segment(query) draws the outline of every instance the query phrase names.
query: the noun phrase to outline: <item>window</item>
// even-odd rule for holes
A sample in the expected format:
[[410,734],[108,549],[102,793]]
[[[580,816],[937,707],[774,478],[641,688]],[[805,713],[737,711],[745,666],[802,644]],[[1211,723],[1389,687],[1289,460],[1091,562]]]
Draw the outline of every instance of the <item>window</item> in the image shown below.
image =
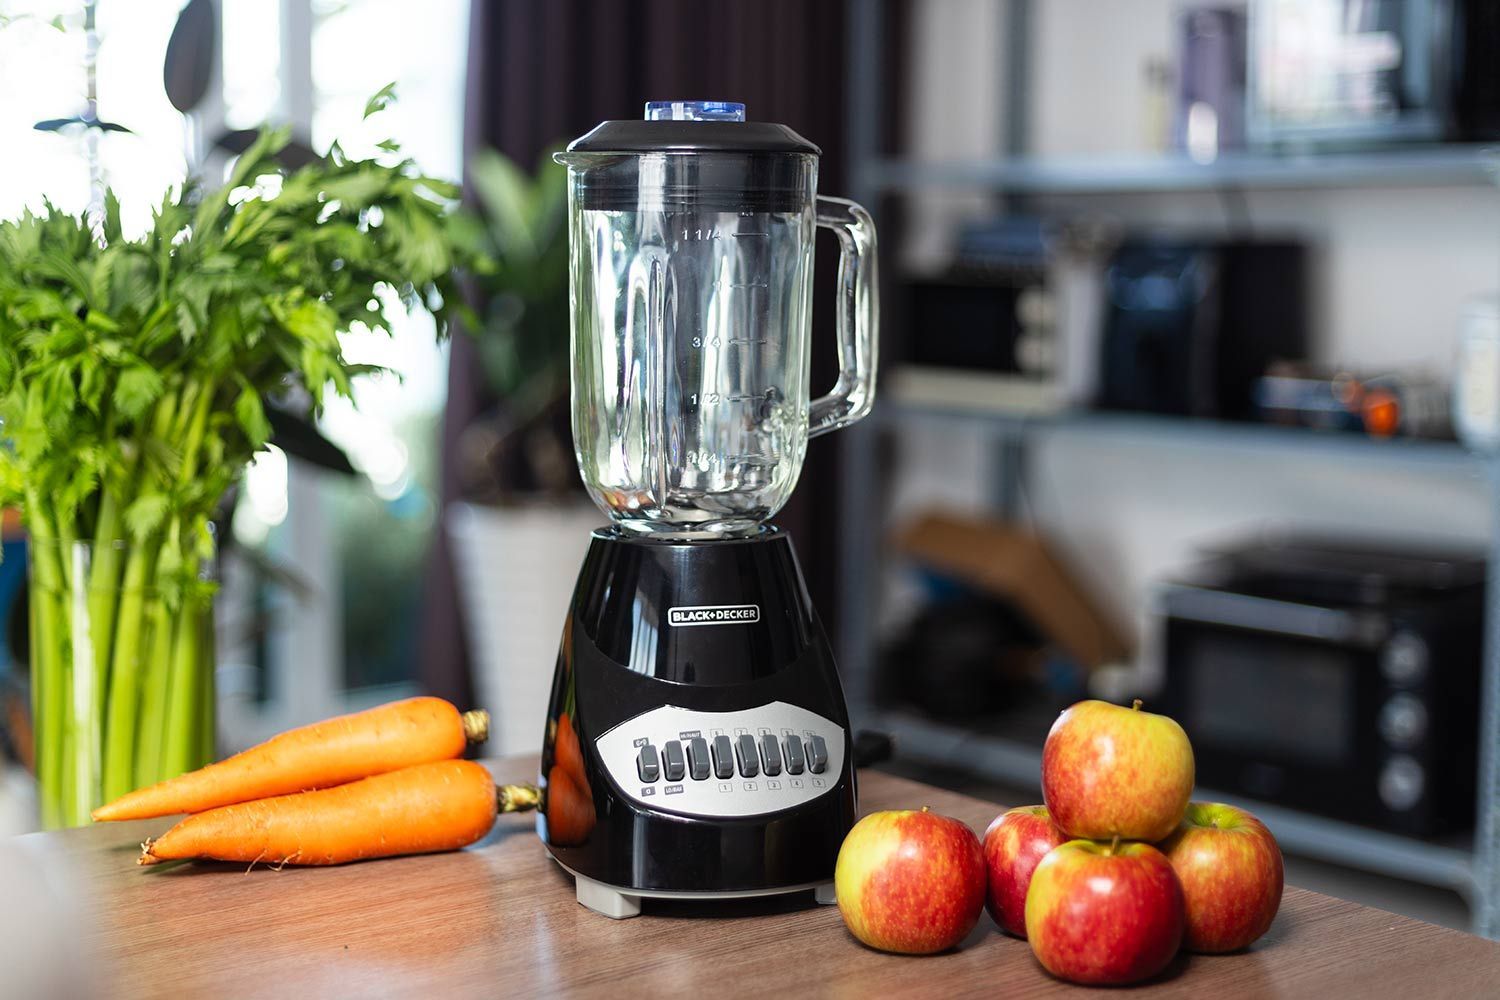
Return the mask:
[[[383,0],[217,0],[223,51],[209,96],[189,120],[172,108],[161,85],[164,55],[183,0],[97,0],[97,117],[126,126],[128,132],[37,131],[35,122],[76,117],[88,104],[87,41],[81,4],[48,0],[0,0],[0,218],[42,208],[44,198],[74,212],[87,207],[106,183],[120,195],[127,231],[144,229],[164,189],[184,179],[196,143],[268,120],[289,122],[320,152],[335,138],[354,155],[372,155],[377,141],[395,137],[429,174],[460,177],[468,0],[432,0],[420,5]],[[295,723],[335,713],[413,686],[421,574],[435,525],[436,434],[446,388],[446,354],[436,341],[432,317],[394,312],[392,338],[355,329],[344,334],[351,359],[387,367],[401,376],[365,379],[356,390],[359,409],[339,401],[328,406],[319,428],[345,451],[363,476],[353,480],[318,472],[275,452],[252,465],[232,530],[255,559],[226,561],[220,607],[221,732],[230,749]],[[399,102],[367,122],[362,116],[368,97],[395,80]],[[300,593],[272,585],[253,565],[274,565],[306,585]]]

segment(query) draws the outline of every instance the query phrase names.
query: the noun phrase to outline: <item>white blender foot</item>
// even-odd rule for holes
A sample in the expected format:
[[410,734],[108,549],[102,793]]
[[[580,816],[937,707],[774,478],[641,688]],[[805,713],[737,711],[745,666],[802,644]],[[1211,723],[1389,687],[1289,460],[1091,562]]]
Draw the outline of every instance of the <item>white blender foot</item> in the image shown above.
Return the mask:
[[638,916],[641,908],[640,897],[624,894],[607,885],[581,876],[576,876],[576,895],[578,903],[611,919],[623,919]]
[[836,904],[836,900],[835,887],[833,883],[825,883],[814,888],[815,902],[819,905],[832,905]]

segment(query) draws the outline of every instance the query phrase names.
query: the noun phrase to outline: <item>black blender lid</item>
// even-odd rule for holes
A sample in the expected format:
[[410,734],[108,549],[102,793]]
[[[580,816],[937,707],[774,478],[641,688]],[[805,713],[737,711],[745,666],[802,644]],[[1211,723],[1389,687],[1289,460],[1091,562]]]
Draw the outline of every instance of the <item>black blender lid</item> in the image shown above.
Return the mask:
[[566,147],[569,153],[725,152],[732,153],[786,153],[820,156],[820,148],[786,126],[775,123],[744,121],[744,105],[731,102],[675,101],[647,103],[645,120],[606,120]]

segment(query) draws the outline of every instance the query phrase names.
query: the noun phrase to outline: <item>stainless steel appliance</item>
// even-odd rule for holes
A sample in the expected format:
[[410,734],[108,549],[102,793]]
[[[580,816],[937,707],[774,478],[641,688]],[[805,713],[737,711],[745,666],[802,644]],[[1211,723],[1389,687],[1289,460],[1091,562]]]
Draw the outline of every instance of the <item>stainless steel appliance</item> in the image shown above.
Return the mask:
[[1262,145],[1363,145],[1401,141],[1485,140],[1500,136],[1500,67],[1493,56],[1500,43],[1500,6],[1489,0],[1254,0],[1250,9],[1249,130],[1251,142]]
[[893,376],[894,389],[906,403],[945,406],[978,406],[1013,412],[1044,412],[1057,410],[1065,400],[1059,386],[1058,303],[1049,282],[1056,256],[1052,248],[1060,236],[1039,217],[1015,216],[966,226],[960,234],[954,258],[942,273],[910,279],[898,295],[907,313],[901,326],[911,332],[900,352],[904,364]]
[[[593,537],[562,634],[542,759],[545,802],[537,828],[551,855],[576,877],[578,901],[612,917],[635,915],[642,897],[717,898],[814,890],[828,902],[838,847],[855,818],[855,783],[847,714],[833,658],[788,537],[766,522],[783,506],[798,478],[808,438],[862,419],[873,405],[877,321],[875,235],[868,213],[851,202],[816,195],[819,148],[783,125],[745,121],[743,105],[720,102],[666,102],[649,104],[645,121],[605,121],[556,157],[568,167],[572,324],[572,418],[576,455],[589,494],[611,521]],[[815,230],[830,228],[840,241],[838,336],[841,373],[831,394],[810,400],[808,335]]]
[[1485,563],[1482,555],[1287,538],[1228,550],[1208,560],[1160,594],[1165,654],[1164,708],[1182,723],[1193,742],[1200,785],[1406,834],[1431,835],[1464,828],[1473,821]]

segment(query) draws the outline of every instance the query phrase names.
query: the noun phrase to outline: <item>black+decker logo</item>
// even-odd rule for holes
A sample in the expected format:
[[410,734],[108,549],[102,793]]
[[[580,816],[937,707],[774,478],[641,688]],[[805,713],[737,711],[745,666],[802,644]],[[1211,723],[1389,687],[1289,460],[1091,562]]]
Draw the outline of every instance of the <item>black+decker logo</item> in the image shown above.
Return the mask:
[[694,606],[670,608],[668,614],[669,625],[676,627],[758,622],[760,618],[760,608],[756,605],[723,605],[719,606]]

